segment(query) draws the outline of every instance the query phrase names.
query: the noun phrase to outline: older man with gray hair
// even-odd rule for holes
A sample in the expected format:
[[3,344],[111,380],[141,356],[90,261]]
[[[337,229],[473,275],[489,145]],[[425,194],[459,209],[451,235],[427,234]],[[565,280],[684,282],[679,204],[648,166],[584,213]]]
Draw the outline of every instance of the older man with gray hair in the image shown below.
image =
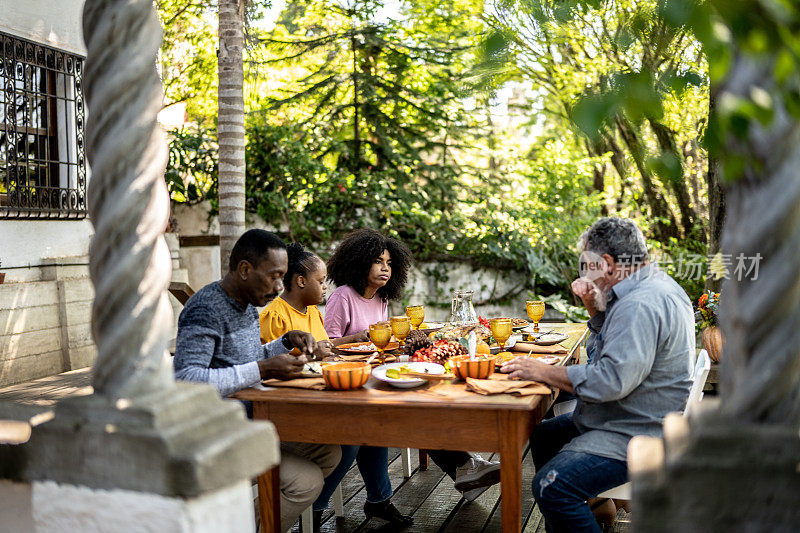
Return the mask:
[[572,289],[582,300],[590,315],[589,327],[596,336],[594,356],[588,364],[565,367],[552,367],[527,358],[518,358],[504,365],[503,371],[515,378],[540,381],[575,394],[578,400],[574,412],[545,421],[533,432],[531,446],[536,472],[533,483],[533,493],[550,532],[601,532],[586,500],[627,481],[627,444],[634,435],[661,436],[663,417],[670,412],[683,410],[688,397],[692,364],[695,352],[695,334],[692,306],[685,292],[674,280],[649,261],[646,242],[639,228],[630,220],[621,218],[603,218],[591,226],[581,237],[581,277],[573,282]]

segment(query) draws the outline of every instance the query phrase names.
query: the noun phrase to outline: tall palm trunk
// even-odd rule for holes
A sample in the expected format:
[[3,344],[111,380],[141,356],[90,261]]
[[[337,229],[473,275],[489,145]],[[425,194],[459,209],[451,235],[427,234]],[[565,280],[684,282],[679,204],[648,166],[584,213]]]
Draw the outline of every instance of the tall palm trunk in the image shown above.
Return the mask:
[[244,0],[219,0],[218,8],[219,24],[219,38],[218,69],[219,77],[218,110],[219,172],[218,178],[219,198],[220,254],[221,274],[227,271],[230,252],[235,242],[245,229],[245,180],[243,70],[243,26]]

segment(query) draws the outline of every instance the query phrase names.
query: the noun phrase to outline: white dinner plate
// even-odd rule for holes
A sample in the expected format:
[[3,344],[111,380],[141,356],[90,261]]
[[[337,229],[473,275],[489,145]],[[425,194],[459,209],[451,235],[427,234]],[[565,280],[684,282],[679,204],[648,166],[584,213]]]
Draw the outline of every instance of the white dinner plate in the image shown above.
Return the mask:
[[526,333],[534,337],[533,340],[524,342],[531,342],[538,345],[547,346],[558,344],[568,339],[570,336],[563,333],[555,332],[537,333],[533,332],[531,326],[531,331],[522,330]]
[[515,345],[517,341],[522,342],[522,336],[515,334],[508,338],[502,349],[499,345],[497,346],[490,346],[490,353],[494,355],[498,354],[502,351],[507,351]]
[[372,374],[375,378],[388,383],[399,388],[412,388],[424,384],[427,380],[420,378],[399,378],[401,379],[391,378],[386,376],[386,370],[390,368],[397,368],[406,366],[416,372],[423,372],[436,375],[445,373],[445,369],[441,364],[422,362],[407,362],[405,363],[390,363],[379,366],[372,370]]
[[442,322],[426,322],[426,328],[419,329],[426,334],[429,334],[433,332],[437,331],[443,328],[446,324]]

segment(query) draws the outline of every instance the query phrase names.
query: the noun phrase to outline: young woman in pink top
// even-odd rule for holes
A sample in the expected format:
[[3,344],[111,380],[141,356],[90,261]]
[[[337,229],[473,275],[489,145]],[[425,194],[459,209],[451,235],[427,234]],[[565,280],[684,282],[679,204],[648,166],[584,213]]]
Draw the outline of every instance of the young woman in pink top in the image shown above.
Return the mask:
[[369,229],[359,229],[347,235],[334,252],[328,262],[328,276],[337,286],[329,298],[325,311],[325,326],[330,339],[351,335],[368,329],[369,325],[388,319],[388,301],[398,299],[407,281],[408,272],[412,261],[411,253],[405,244],[395,239],[385,237],[377,231]]
[[[407,281],[412,259],[411,253],[405,244],[371,229],[358,229],[346,235],[327,263],[328,276],[337,286],[328,301],[325,311],[325,328],[331,339],[354,334],[366,330],[371,324],[388,320],[388,300],[398,300]],[[428,450],[429,456],[438,466],[454,480],[455,488],[463,493],[466,500],[471,501],[493,484],[499,482],[499,463],[485,461],[479,456],[458,451]],[[382,467],[384,457],[388,458],[388,449],[362,446],[356,457],[360,470]],[[369,510],[365,507],[366,515],[370,515]]]

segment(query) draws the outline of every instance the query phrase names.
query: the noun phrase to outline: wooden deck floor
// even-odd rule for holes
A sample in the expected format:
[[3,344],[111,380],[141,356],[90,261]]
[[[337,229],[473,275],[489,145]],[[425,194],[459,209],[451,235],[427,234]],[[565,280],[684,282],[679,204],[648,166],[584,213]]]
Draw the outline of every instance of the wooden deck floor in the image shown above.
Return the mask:
[[88,395],[92,393],[93,389],[91,385],[91,369],[88,367],[13,385],[0,388],[0,418],[4,418],[16,420],[27,420],[40,413],[52,410],[52,406],[61,399],[72,396]]
[[[501,532],[500,499],[500,489],[499,484],[490,488],[473,502],[467,503],[453,487],[452,480],[431,462],[428,471],[419,471],[417,454],[412,453],[413,475],[406,480],[403,476],[399,450],[391,449],[389,471],[394,490],[393,503],[402,513],[413,515],[414,525],[402,531],[413,533],[431,533],[436,532],[459,533],[497,533]],[[363,511],[365,496],[364,484],[355,465],[342,481],[344,516],[339,518],[333,516],[332,504],[323,515],[322,532],[386,532],[398,530],[377,519],[366,521]],[[530,491],[534,470],[530,455],[526,454],[523,464],[523,533],[544,533],[544,522],[536,507]],[[621,509],[615,532],[628,532],[627,516]],[[492,459],[495,455],[484,453],[483,458]],[[299,522],[292,531],[300,533]]]

